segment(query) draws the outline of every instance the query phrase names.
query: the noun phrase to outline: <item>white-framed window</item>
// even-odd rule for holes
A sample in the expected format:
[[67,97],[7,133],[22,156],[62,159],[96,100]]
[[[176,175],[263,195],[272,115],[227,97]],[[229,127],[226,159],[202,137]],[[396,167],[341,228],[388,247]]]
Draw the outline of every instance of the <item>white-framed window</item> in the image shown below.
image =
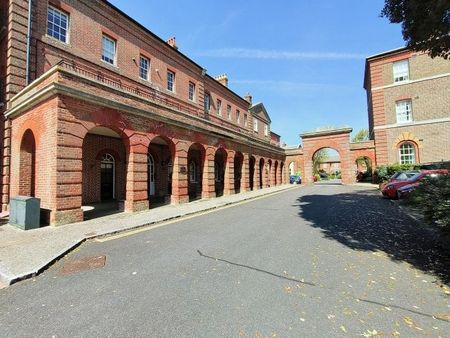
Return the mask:
[[167,90],[172,91],[170,92],[175,92],[175,73],[172,71],[168,70],[167,73]]
[[231,105],[227,105],[227,117],[230,121],[231,119]]
[[191,161],[189,164],[189,181],[192,183],[197,183],[197,166],[195,161]]
[[105,35],[103,35],[102,40],[102,60],[113,65],[116,63],[116,41],[113,39]]
[[396,102],[396,115],[397,123],[404,123],[411,122],[412,120],[412,105],[411,100],[402,100]]
[[409,61],[407,60],[402,60],[393,63],[393,74],[394,82],[398,82],[407,81],[409,78]]
[[49,5],[47,13],[47,35],[52,37],[64,43],[68,43],[69,18],[68,14],[60,10],[50,6]]
[[196,90],[195,90],[196,88],[194,83],[193,82],[189,82],[188,91],[188,97],[190,101],[195,101],[195,94]]
[[205,92],[204,97],[204,110],[208,112],[210,111],[211,101],[211,99],[210,94]]
[[236,112],[236,120],[237,124],[240,124],[240,112],[238,109]]
[[139,67],[139,76],[140,78],[148,81],[149,80],[149,76],[150,60],[143,56],[140,56]]
[[415,148],[413,144],[409,142],[404,142],[406,143],[401,144],[399,148],[399,152],[400,164],[412,164],[416,163],[416,159]]
[[268,136],[269,132],[268,134],[268,125],[264,125],[264,135],[267,136]]
[[253,129],[256,133],[258,130],[258,121],[255,117],[253,120]]
[[222,115],[222,101],[219,99],[217,99],[216,104],[216,109],[217,115]]
[[247,127],[248,119],[248,115],[246,114],[244,114],[244,127]]

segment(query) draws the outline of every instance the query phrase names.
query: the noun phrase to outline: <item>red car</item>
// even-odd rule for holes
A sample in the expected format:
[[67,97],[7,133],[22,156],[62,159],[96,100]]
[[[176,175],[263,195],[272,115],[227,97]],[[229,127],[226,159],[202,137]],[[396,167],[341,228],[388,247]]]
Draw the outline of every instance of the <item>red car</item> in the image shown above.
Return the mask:
[[450,170],[444,169],[435,169],[433,170],[423,170],[410,178],[406,180],[389,182],[381,189],[383,196],[389,198],[394,199],[398,199],[398,189],[404,186],[409,185],[416,183],[420,181],[424,178],[428,176],[443,174],[448,174]]

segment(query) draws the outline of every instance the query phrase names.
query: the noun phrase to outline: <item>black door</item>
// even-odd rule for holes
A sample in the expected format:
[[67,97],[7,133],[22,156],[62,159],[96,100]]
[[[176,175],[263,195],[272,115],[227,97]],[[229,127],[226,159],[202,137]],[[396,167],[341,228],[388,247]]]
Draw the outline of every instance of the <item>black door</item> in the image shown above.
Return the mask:
[[101,163],[101,200],[104,201],[110,200],[114,199],[114,163]]

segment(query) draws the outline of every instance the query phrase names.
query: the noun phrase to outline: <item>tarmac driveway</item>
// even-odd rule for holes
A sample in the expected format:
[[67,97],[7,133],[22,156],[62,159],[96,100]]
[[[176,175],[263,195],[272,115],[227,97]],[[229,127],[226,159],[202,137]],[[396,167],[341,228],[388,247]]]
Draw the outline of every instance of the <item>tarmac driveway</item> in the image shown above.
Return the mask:
[[363,187],[332,185],[318,185],[299,188],[169,224],[152,230],[87,242],[35,279],[22,282],[0,291],[0,331],[2,336],[26,337],[111,337],[115,336],[142,337],[382,337],[448,337],[450,332],[449,271],[448,256],[437,247],[435,233],[413,221],[388,200],[381,199],[377,191]]

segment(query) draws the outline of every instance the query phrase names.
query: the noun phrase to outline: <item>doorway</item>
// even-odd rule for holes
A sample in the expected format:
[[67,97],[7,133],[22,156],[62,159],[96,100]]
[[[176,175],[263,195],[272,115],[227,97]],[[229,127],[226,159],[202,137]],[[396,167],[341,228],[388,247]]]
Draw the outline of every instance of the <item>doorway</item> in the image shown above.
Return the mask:
[[113,156],[109,153],[105,153],[102,158],[101,165],[101,201],[107,201],[115,199],[115,161]]

